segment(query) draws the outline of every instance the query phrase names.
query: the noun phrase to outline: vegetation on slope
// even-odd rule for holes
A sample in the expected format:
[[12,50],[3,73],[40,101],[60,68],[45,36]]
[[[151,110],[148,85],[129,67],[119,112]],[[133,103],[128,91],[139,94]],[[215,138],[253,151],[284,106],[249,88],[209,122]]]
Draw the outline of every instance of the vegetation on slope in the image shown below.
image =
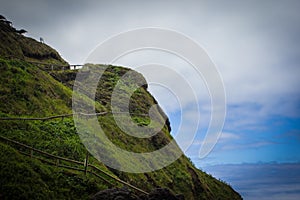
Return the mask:
[[20,33],[25,33],[19,31],[12,27],[11,22],[7,21],[2,15],[0,21],[0,54],[4,57],[9,57],[21,59],[29,61],[33,61],[46,62],[54,64],[62,64],[66,65],[68,63],[63,60],[57,52],[46,44],[37,41],[31,38],[25,37]]
[[37,160],[28,158],[21,154],[11,147],[5,144],[0,144],[0,155],[1,159],[0,166],[0,198],[3,199],[88,199],[91,194],[98,190],[104,189],[108,188],[104,185],[102,186],[91,177],[86,177],[81,173],[77,173],[69,170],[65,170],[47,165]]
[[70,113],[72,91],[60,83],[56,81],[46,73],[38,69],[38,67],[24,61],[0,59],[0,67],[1,78],[0,98],[1,102],[6,102],[0,104],[0,112],[8,114],[17,115],[40,116],[45,116],[55,114]]
[[[69,70],[65,71],[46,71],[27,61],[34,59],[41,62],[66,64],[56,52],[48,46],[27,38],[2,26],[1,30],[0,63],[0,117],[42,117],[72,112],[71,107],[72,88],[77,72]],[[89,175],[85,176],[81,173],[73,170],[58,168],[36,160],[28,158],[13,149],[4,142],[0,141],[1,154],[0,159],[1,166],[0,177],[0,199],[86,199],[100,190],[111,187],[99,179]],[[148,192],[157,187],[165,187],[176,193],[184,194],[186,199],[240,199],[239,195],[229,186],[217,180],[203,172],[195,168],[188,158],[184,156],[169,166],[155,172],[135,174],[121,172],[108,168],[94,158],[90,157],[90,162],[95,164],[100,168]],[[0,136],[4,136],[53,154],[76,160],[83,161],[87,152],[78,135],[72,118],[66,118],[47,121],[0,121]],[[161,148],[172,139],[168,120],[164,127],[157,135],[144,139],[137,139],[126,134],[119,129],[112,116],[112,115],[99,116],[99,121],[109,139],[120,147],[129,151],[140,152],[148,152]],[[105,71],[96,91],[96,110],[110,112],[111,108],[110,101],[112,90],[122,75],[130,70],[120,67],[109,66]],[[145,85],[137,89],[130,101],[130,113],[135,114],[148,114],[150,107],[157,102],[147,91],[147,86]],[[132,115],[133,121],[140,126],[145,126],[149,124],[149,117]],[[132,80],[143,80],[143,76],[135,72]],[[91,91],[85,90],[86,101],[92,101],[89,97]],[[123,91],[129,90],[132,85],[128,84],[128,88]],[[20,44],[24,39],[24,43],[25,47]],[[51,56],[52,50],[56,56]],[[160,109],[160,114],[165,115]],[[95,66],[100,68],[105,66]]]

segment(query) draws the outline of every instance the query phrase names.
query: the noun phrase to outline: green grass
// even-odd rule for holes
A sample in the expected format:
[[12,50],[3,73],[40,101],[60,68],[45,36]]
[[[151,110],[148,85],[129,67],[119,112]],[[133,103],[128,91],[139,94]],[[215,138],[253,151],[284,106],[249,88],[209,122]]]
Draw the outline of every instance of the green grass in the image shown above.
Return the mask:
[[0,112],[7,114],[17,115],[40,116],[44,116],[63,113],[70,113],[72,91],[68,88],[55,80],[45,72],[40,70],[35,66],[24,61],[0,59],[0,74],[1,72],[0,80],[1,84],[0,91],[0,101],[5,103],[0,103]]
[[[63,84],[57,81],[51,76],[37,67],[22,61],[0,59],[1,79],[1,101],[7,103],[0,105],[0,116],[4,117],[9,116],[44,116],[71,112],[72,79],[66,79],[74,72],[66,71],[67,75],[59,71]],[[183,193],[187,199],[211,199],[216,197],[224,199],[239,199],[238,195],[227,185],[196,169],[186,157],[182,156],[181,158],[169,166],[154,172],[142,174],[134,174],[121,172],[107,168],[91,156],[90,162],[96,164],[100,168],[121,178],[130,183],[148,191],[158,187],[167,187],[175,193]],[[52,154],[61,156],[81,161],[85,158],[86,150],[78,135],[72,118],[66,118],[47,121],[0,121],[0,134],[4,136],[21,142]],[[86,197],[95,193],[99,189],[109,187],[104,183],[95,179],[93,190],[87,188],[86,182],[90,180],[85,178],[82,174],[72,172],[70,179],[65,173],[37,161],[29,160],[35,163],[35,167],[27,164],[28,159],[15,152],[15,156],[1,156],[1,163],[9,161],[19,163],[32,173],[34,180],[26,179],[31,182],[33,193],[29,189],[29,197],[35,192],[49,195],[57,198],[67,194],[69,190],[78,190],[75,194],[83,193]],[[114,120],[113,115],[109,114],[98,117],[100,125],[109,139],[116,145],[128,151],[139,152],[150,152],[159,149],[169,143],[172,138],[167,123],[159,133],[152,137],[144,139],[138,139],[128,135],[119,128]],[[135,101],[130,103],[133,122],[140,126],[145,126],[149,124],[149,117],[133,114],[147,114],[150,107],[156,103],[153,98],[142,86],[133,96]],[[109,99],[114,86],[119,78],[111,74],[124,74],[128,69],[110,66],[107,77],[105,72],[103,78],[112,86],[106,88],[107,84],[98,84],[97,93],[99,98],[98,105],[100,111],[109,110],[109,101],[105,104],[99,102]],[[6,178],[6,184],[11,185],[1,189],[3,194],[9,190],[22,189],[23,185],[15,184],[15,180],[24,175],[16,169],[17,173],[8,172],[13,179]],[[48,188],[61,176],[65,180],[69,180],[72,185],[64,183],[59,188],[56,193]],[[41,176],[40,171],[33,171],[41,167],[51,171],[45,180],[34,176]],[[89,102],[88,94],[81,97]],[[104,146],[101,151],[107,151]],[[31,88],[40,88],[35,91]],[[41,182],[34,183],[36,179]],[[38,189],[38,185],[43,186]]]
[[45,44],[40,43],[35,40],[16,33],[14,28],[4,23],[0,19],[0,55],[6,57],[10,57],[30,61],[34,61],[45,62],[55,64],[65,65],[68,63],[62,59],[58,53],[58,52],[53,49],[49,46]]
[[[148,191],[155,187],[166,187],[177,193],[183,193],[187,199],[239,199],[240,197],[229,186],[198,170],[194,166],[184,155],[181,158],[169,166],[154,172],[143,174],[133,174],[114,171],[119,177]],[[113,115],[107,115],[98,117],[101,126],[109,140],[119,147],[128,151],[139,152],[150,152],[159,149],[169,143],[172,138],[169,131],[170,129],[168,122],[166,123],[164,127],[159,133],[152,137],[144,139],[136,138],[128,135],[118,128],[118,126],[114,120]],[[157,103],[147,91],[147,86],[143,86],[136,90],[131,97],[130,102],[130,107],[129,111],[132,115],[133,122],[140,126],[145,126],[149,125],[150,121],[149,117],[136,115],[137,114],[147,114],[152,105]],[[111,66],[108,66],[104,72],[98,85],[96,96],[97,101],[104,105],[106,110],[110,110],[110,100],[113,89],[122,75],[129,71],[129,69]],[[72,87],[73,81],[62,77],[64,73],[60,72],[61,79],[66,86]],[[130,87],[135,87],[134,83],[127,83],[121,87],[124,92],[129,92],[131,91]],[[142,79],[141,74],[135,73],[136,78],[132,78],[132,80],[138,79]],[[89,67],[98,67],[102,70],[107,66],[97,65],[95,66],[89,65]],[[101,145],[102,151],[107,151],[105,145]],[[161,116],[165,114],[160,111]],[[68,73],[68,77],[75,77],[69,75]],[[128,159],[126,158],[118,158],[121,159]]]
[[104,184],[100,185],[98,180],[96,181],[90,177],[86,177],[81,173],[77,173],[73,171],[59,168],[47,165],[39,161],[25,157],[6,144],[0,143],[0,155],[1,159],[0,166],[1,169],[0,174],[0,195],[1,199],[88,199],[90,195],[102,189],[108,188]]
[[[77,72],[72,70],[47,72],[34,65],[27,62],[28,60],[41,62],[65,64],[56,51],[46,45],[12,32],[8,32],[9,28],[1,26],[0,35],[0,117],[43,117],[68,113],[72,113],[72,89]],[[87,199],[98,191],[109,187],[106,183],[90,175],[86,176],[81,172],[67,170],[46,164],[18,153],[15,149],[0,141],[0,199]],[[103,170],[128,182],[148,192],[157,187],[166,187],[175,193],[183,193],[186,199],[240,199],[240,197],[230,186],[195,168],[189,159],[183,155],[176,161],[170,165],[154,172],[134,174],[121,172],[107,167],[92,156],[89,161]],[[24,143],[33,147],[52,154],[80,161],[84,160],[87,151],[81,140],[90,142],[91,138],[80,138],[78,134],[72,118],[65,118],[46,121],[0,121],[0,135]],[[119,80],[122,84],[119,94],[124,97],[136,87],[137,82],[145,83],[142,87],[138,87],[130,97],[129,111],[133,123],[143,128],[150,124],[150,119],[147,115],[151,106],[157,103],[148,91],[146,82],[142,75],[136,72],[131,72],[129,80],[120,80],[120,77],[127,73],[129,69],[115,66],[95,65],[89,64],[88,68],[97,68],[100,72],[104,72],[96,91],[96,102],[90,98],[93,91],[88,88],[82,88],[83,94],[74,94],[87,103],[95,103],[96,112],[111,111],[111,94]],[[121,148],[133,152],[149,152],[159,149],[169,143],[172,139],[170,132],[170,123],[168,119],[159,133],[149,138],[136,138],[126,134],[118,126],[111,114],[98,117],[99,123],[111,142]],[[93,141],[101,151],[108,152],[107,146],[101,144],[101,138]],[[121,160],[130,159],[114,154],[106,156],[112,156]],[[166,116],[160,108],[156,114],[160,116]],[[86,129],[87,137],[94,131]],[[122,105],[123,101],[121,97],[116,105]],[[133,167],[138,165],[140,161],[135,161]],[[118,111],[127,111],[120,107]],[[149,128],[155,128],[155,123]]]

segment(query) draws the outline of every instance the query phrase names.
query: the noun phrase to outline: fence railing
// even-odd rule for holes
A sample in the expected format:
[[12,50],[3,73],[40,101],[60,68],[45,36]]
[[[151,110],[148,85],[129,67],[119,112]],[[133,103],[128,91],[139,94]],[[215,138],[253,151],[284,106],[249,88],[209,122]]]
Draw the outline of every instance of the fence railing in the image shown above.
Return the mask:
[[68,70],[74,70],[82,68],[85,65],[81,64],[64,65],[63,65],[47,63],[31,61],[25,61],[32,64],[33,64],[37,66],[43,66],[43,70],[52,71],[63,70],[61,71]]
[[[96,116],[100,116],[110,114],[115,114],[119,115],[124,114],[129,114],[126,112],[101,112],[97,113],[91,113],[93,114],[85,113],[78,113],[64,114],[52,116],[46,117],[0,117],[0,121],[11,120],[18,120],[29,121],[33,121],[37,120],[44,121],[53,119],[62,118],[62,119],[67,117],[82,116],[89,117]],[[140,116],[147,117],[150,115],[146,114],[140,114],[130,113],[131,116]]]
[[[67,70],[74,70],[82,68],[85,65],[83,64],[70,64],[72,65],[66,64],[55,64],[43,62],[33,61],[31,61],[24,59],[13,56],[4,56],[5,59],[18,60],[24,61],[30,63],[39,67],[42,69],[43,70],[49,71],[53,71],[62,70],[62,71]],[[42,68],[39,66],[43,66],[43,68]]]
[[[40,150],[30,146],[14,140],[7,138],[3,136],[0,136],[0,139],[7,142],[21,147],[29,150],[31,152],[29,153],[25,153],[27,152],[14,148],[18,151],[23,154],[31,157],[32,158],[37,159],[48,164],[55,165],[58,167],[66,168],[72,170],[84,172],[85,174],[89,173],[99,178],[109,185],[113,186],[116,185],[107,179],[109,179],[126,186],[139,192],[144,194],[148,194],[147,192],[120,179],[114,176],[94,165],[88,163],[89,154],[87,151],[86,157],[84,162],[78,161],[63,157],[54,155]],[[64,162],[70,164],[77,165],[77,167],[72,166],[64,164]],[[38,154],[42,155],[42,157],[34,155],[34,153],[38,153]],[[55,162],[54,162],[48,159],[50,158],[55,160]],[[100,175],[104,175],[106,177],[104,177]]]
[[105,115],[109,113],[110,112],[101,112],[99,113],[90,114],[82,113],[77,113],[65,114],[52,116],[46,117],[1,117],[0,120],[22,120],[26,121],[27,120],[31,121],[38,120],[42,121],[54,119],[59,118],[72,117],[76,115],[81,116],[85,116],[87,117],[92,116],[96,116]]

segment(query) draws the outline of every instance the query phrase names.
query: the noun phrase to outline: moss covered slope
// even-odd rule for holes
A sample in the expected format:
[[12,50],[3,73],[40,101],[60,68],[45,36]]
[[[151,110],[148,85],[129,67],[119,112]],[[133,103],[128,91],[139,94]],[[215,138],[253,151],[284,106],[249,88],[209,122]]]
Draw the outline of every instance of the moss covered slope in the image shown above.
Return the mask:
[[[33,59],[40,62],[65,64],[56,51],[45,45],[25,37],[2,25],[1,29],[0,62],[0,117],[42,117],[60,114],[71,113],[72,86],[77,72],[69,70],[65,71],[46,71],[29,62]],[[90,175],[86,176],[82,173],[69,169],[59,168],[25,156],[17,151],[5,142],[0,140],[1,155],[0,160],[0,199],[86,199],[100,190],[111,187],[105,182]],[[135,174],[121,172],[108,168],[94,158],[90,157],[90,162],[96,165],[103,170],[132,184],[146,191],[159,187],[165,187],[176,193],[182,193],[186,199],[241,199],[240,195],[233,190],[230,186],[195,168],[187,157],[183,156],[169,166],[155,172]],[[86,150],[78,135],[72,118],[65,118],[46,121],[6,121],[0,120],[0,135],[26,144],[49,153],[81,161],[85,158]],[[167,121],[163,129],[155,136],[145,139],[137,139],[127,135],[119,129],[111,115],[99,116],[99,121],[109,139],[122,148],[133,152],[150,152],[163,146],[171,140],[169,122]],[[105,71],[97,89],[95,106],[97,111],[110,111],[110,99],[113,88],[122,75],[129,71],[129,69],[113,66],[109,66]],[[151,106],[157,102],[147,91],[147,87],[143,86],[136,91],[130,100],[130,113],[147,114]],[[149,118],[140,116],[132,116],[133,121],[140,126],[145,126],[149,124]],[[86,101],[92,101],[89,97],[89,90],[85,91]],[[135,73],[134,79],[144,79],[140,74]],[[25,42],[26,47],[22,47],[23,39]],[[95,67],[101,68],[105,66],[99,65]],[[161,115],[165,114],[160,110]]]

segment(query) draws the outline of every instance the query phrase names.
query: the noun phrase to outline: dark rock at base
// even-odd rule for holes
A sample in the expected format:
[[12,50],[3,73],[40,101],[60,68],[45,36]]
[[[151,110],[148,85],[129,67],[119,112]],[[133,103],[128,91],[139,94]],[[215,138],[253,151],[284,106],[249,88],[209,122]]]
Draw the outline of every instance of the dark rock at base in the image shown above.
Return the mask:
[[169,189],[163,188],[159,188],[155,189],[148,195],[143,195],[137,196],[134,194],[128,189],[124,187],[125,188],[117,188],[109,189],[101,191],[94,195],[91,199],[94,200],[184,200],[184,196],[182,195],[174,195]]
[[154,190],[148,195],[148,196],[147,200],[184,200],[184,196],[182,195],[174,195],[169,189],[165,188],[158,188]]
[[183,194],[177,194],[175,195],[178,200],[185,200],[185,198]]
[[140,198],[135,195],[129,190],[126,188],[112,188],[114,189],[109,189],[101,191],[95,194],[91,199],[94,200],[141,200]]

